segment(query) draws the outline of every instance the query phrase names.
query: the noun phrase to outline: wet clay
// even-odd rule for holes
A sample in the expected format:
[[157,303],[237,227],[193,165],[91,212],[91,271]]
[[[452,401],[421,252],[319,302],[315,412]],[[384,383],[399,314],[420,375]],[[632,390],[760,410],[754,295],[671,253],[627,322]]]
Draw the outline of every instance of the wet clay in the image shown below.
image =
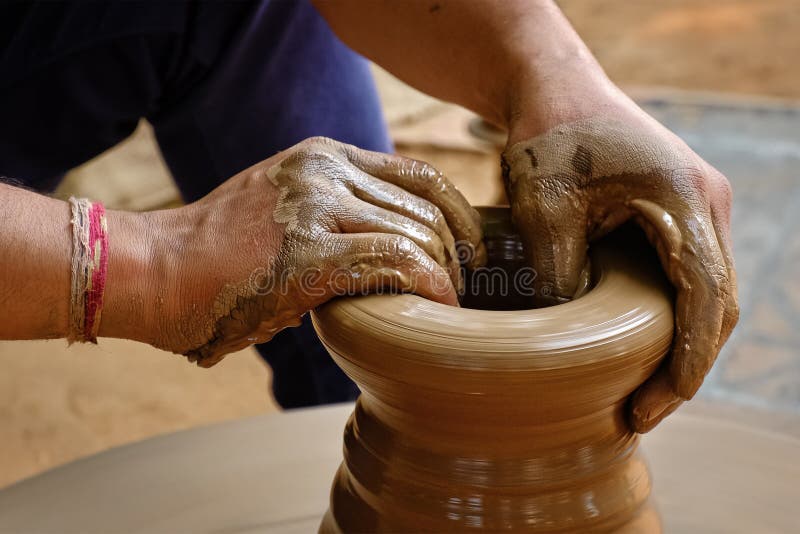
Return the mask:
[[[592,251],[593,284],[584,297],[550,308],[501,311],[448,307],[411,295],[335,299],[311,313],[317,333],[339,366],[358,384],[362,392],[344,433],[344,459],[334,479],[329,509],[319,528],[322,533],[511,531],[518,532],[660,532],[660,520],[649,500],[651,485],[647,464],[637,450],[638,438],[627,424],[625,406],[630,394],[656,370],[669,348],[673,331],[670,291],[656,264],[645,261],[649,246],[606,239]],[[484,227],[490,261],[497,244],[489,227]],[[510,248],[504,236],[500,248]]]
[[[300,317],[310,309],[338,295],[362,294],[375,290],[417,292],[436,301],[456,304],[456,290],[460,285],[460,263],[479,264],[485,256],[478,214],[443,174],[425,163],[397,156],[366,151],[325,138],[312,138],[238,175],[221,186],[194,208],[212,210],[230,206],[244,217],[230,228],[247,237],[227,264],[217,257],[205,262],[217,268],[211,280],[230,278],[218,291],[209,305],[196,298],[182,328],[186,342],[176,350],[205,368],[215,364],[227,354],[255,343],[266,342],[281,329],[299,324]],[[211,242],[202,242],[193,247],[199,251],[218,250],[218,231],[209,233]],[[211,224],[217,219],[213,212],[202,217]]]

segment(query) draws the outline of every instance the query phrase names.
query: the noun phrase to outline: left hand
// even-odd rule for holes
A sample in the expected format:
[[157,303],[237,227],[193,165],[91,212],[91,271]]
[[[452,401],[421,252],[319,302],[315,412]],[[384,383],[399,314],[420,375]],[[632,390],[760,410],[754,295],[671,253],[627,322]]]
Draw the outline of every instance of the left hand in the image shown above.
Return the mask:
[[727,179],[673,134],[624,97],[596,109],[570,107],[571,117],[560,122],[552,112],[545,132],[520,141],[520,130],[511,130],[511,142],[503,155],[503,168],[514,219],[533,267],[537,272],[537,292],[546,303],[561,303],[574,297],[585,265],[588,242],[605,234],[631,218],[642,227],[657,251],[667,276],[676,289],[675,332],[671,359],[634,394],[630,416],[631,425],[637,432],[647,432],[697,391],[738,319],[735,275],[730,240],[731,189]]

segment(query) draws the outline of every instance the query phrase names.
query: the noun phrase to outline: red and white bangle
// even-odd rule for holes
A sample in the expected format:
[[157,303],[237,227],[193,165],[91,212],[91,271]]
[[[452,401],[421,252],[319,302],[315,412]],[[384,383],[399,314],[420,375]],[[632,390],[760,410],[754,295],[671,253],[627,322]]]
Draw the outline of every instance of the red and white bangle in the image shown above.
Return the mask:
[[72,227],[73,247],[71,271],[71,293],[68,341],[71,343],[75,341],[96,343],[103,306],[103,299],[108,263],[108,236],[105,210],[102,203],[71,197],[69,201],[72,213]]

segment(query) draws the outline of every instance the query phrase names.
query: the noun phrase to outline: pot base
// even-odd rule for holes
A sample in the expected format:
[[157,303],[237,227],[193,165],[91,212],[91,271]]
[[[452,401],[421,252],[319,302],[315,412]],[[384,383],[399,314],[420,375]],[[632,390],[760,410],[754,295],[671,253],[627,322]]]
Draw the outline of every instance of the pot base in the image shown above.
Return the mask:
[[495,440],[486,438],[492,428],[467,428],[418,418],[397,412],[370,395],[362,395],[345,429],[345,460],[338,470],[333,484],[330,508],[320,526],[319,533],[392,532],[490,532],[507,531],[531,533],[580,532],[607,532],[648,534],[661,533],[660,518],[650,500],[650,474],[642,455],[638,451],[638,437],[624,425],[622,404],[574,420],[524,426],[517,424],[511,429],[498,432]]

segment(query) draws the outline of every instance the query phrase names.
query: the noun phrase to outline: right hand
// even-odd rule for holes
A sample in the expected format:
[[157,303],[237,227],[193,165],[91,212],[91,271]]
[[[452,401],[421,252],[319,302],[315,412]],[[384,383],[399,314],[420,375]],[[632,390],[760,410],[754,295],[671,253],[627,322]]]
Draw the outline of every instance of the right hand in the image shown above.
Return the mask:
[[229,353],[265,341],[287,326],[297,326],[303,313],[336,296],[389,288],[414,293],[439,302],[456,305],[460,271],[456,242],[466,244],[473,264],[480,263],[485,255],[478,214],[442,173],[425,163],[393,155],[365,151],[325,138],[311,138],[238,174],[193,205],[161,213],[170,220],[166,248],[159,258],[171,258],[155,301],[160,303],[161,319],[153,345],[184,355],[204,368],[213,365]]

